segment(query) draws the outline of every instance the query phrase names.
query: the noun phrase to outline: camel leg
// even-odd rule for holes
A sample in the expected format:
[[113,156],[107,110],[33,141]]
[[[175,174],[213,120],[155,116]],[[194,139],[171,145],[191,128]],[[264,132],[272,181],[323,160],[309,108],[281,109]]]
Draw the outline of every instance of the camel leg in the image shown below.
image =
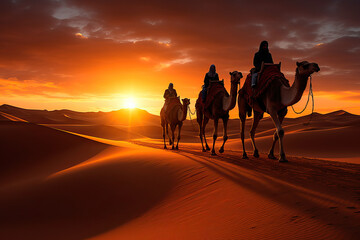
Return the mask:
[[178,149],[178,145],[180,140],[181,129],[183,124],[182,121],[180,124],[179,122],[178,129],[178,133],[177,142],[176,149]]
[[169,141],[169,145],[172,145],[171,137],[170,137],[168,129],[168,124],[167,122],[165,126],[166,128],[166,133],[168,137]]
[[250,136],[254,151],[253,154],[254,157],[258,158],[259,156],[258,149],[256,148],[255,141],[255,135],[256,129],[259,123],[263,116],[263,113],[258,112],[254,111],[254,116],[252,125],[250,131]]
[[201,112],[197,111],[197,120],[199,127],[199,133],[202,149],[203,153],[204,152],[206,151],[204,147],[203,140],[203,114]]
[[[273,137],[273,141],[272,146],[269,152],[268,157],[270,159],[277,159],[274,155],[274,148],[276,143],[278,139],[279,138],[276,130],[275,131]],[[278,117],[281,125],[283,121],[286,114],[287,114],[287,110],[286,108],[284,112],[279,113]]]
[[269,113],[274,123],[277,130],[277,134],[279,138],[279,145],[280,157],[279,162],[288,162],[288,160],[286,158],[283,148],[283,141],[284,131],[281,125],[277,112],[271,109],[270,108]]
[[228,138],[227,133],[227,129],[228,117],[224,117],[226,118],[223,118],[223,143],[219,151],[221,153],[225,152],[224,151],[224,147],[225,143],[226,142]]
[[246,101],[244,98],[243,94],[239,94],[238,102],[239,116],[239,117],[241,121],[241,138],[243,150],[243,159],[247,159],[248,157],[246,153],[244,140],[245,138],[245,126],[247,114],[247,107]]
[[207,123],[209,122],[209,118],[208,118],[204,116],[203,127],[203,136],[206,148],[206,151],[210,150],[210,148],[207,142],[206,137],[206,131],[205,131]]
[[273,137],[273,141],[272,146],[269,152],[268,157],[270,159],[275,159],[273,160],[277,159],[274,154],[274,148],[276,143],[278,139],[277,130],[275,130]]
[[162,118],[161,117],[161,122],[162,132],[164,144],[164,149],[167,149],[166,145],[165,134],[165,127],[166,123],[164,119]]
[[164,145],[164,149],[167,149],[166,145],[165,136],[165,126],[166,125],[162,124],[163,135]]
[[213,140],[213,144],[211,152],[211,155],[216,155],[215,150],[215,143],[217,138],[218,128],[218,120],[219,120],[218,118],[214,118],[214,127]]
[[174,146],[175,134],[176,125],[171,124],[170,127],[171,127],[172,137],[172,150],[176,149],[175,148]]
[[243,114],[238,114],[240,115],[241,125],[241,138],[243,150],[243,157],[241,158],[246,159],[248,158],[246,153],[244,139],[245,139],[244,134],[246,119],[246,112]]

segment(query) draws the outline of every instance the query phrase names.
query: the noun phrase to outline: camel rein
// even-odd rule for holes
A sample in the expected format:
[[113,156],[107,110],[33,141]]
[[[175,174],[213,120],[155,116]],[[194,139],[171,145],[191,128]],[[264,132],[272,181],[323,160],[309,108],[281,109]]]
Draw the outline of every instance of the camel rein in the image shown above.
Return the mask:
[[310,95],[312,99],[312,111],[310,115],[309,121],[305,124],[304,122],[304,125],[308,125],[310,123],[314,110],[314,97],[312,87],[312,75],[310,75],[310,80],[309,89],[308,98],[306,103],[304,109],[299,112],[298,112],[294,109],[293,105],[291,105],[292,109],[295,112],[293,113],[299,114],[303,113],[307,107],[310,99]]
[[189,105],[188,104],[188,108],[190,121],[192,125],[194,131],[196,131],[196,129],[192,121],[191,116],[191,115],[195,115],[195,112],[192,112]]

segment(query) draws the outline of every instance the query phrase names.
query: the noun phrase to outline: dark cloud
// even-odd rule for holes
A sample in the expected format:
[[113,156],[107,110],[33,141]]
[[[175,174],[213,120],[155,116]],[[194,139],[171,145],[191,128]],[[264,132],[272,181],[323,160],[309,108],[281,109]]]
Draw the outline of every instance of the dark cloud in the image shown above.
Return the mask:
[[[14,77],[19,80],[35,80],[41,82],[53,82],[69,93],[85,91],[94,92],[111,90],[110,84],[120,87],[125,87],[131,78],[146,82],[150,77],[160,83],[152,86],[141,84],[139,89],[158,92],[169,79],[188,86],[196,83],[200,88],[203,76],[210,64],[215,63],[221,77],[227,78],[227,71],[235,69],[247,72],[252,66],[252,58],[262,40],[267,39],[275,61],[281,61],[284,72],[294,73],[296,60],[317,61],[325,72],[317,75],[314,85],[319,90],[360,90],[358,82],[359,71],[360,21],[358,12],[360,4],[358,1],[263,1],[126,1],[69,0],[65,1],[0,1],[0,78]],[[85,38],[76,37],[75,33],[81,33]],[[119,81],[110,80],[111,76],[115,77]],[[190,91],[185,93],[197,95]],[[289,80],[294,77],[290,73]]]

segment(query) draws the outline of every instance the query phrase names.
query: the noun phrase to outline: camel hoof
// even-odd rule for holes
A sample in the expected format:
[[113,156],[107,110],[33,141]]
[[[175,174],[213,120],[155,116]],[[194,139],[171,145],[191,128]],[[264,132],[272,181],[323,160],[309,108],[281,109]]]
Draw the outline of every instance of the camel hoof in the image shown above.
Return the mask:
[[268,154],[268,158],[270,159],[277,160],[277,158],[272,154]]
[[214,150],[213,152],[212,150],[211,154],[212,156],[216,156],[217,155]]
[[255,150],[253,154],[253,155],[255,158],[259,158],[259,155],[258,150]]
[[174,150],[175,148],[173,145],[171,149]]
[[224,151],[224,148],[220,148],[219,151],[221,153],[225,152]]
[[178,146],[176,146],[176,150],[178,150]]
[[248,159],[248,158],[247,154],[243,154],[242,159]]
[[172,145],[172,141],[169,141],[169,145]]
[[202,149],[202,152],[206,152],[206,150],[204,149]]
[[206,149],[207,151],[211,149],[210,148],[207,144],[206,146]]
[[279,162],[288,162],[288,160],[286,158],[285,154],[280,154]]
[[165,144],[164,149],[167,149],[166,145]]

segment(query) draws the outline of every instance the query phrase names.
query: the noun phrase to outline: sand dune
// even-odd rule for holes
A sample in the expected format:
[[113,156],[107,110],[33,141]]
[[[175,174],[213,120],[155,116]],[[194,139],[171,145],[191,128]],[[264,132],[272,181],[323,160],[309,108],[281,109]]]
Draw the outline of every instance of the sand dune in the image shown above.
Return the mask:
[[[36,123],[44,123],[48,126],[73,132],[103,138],[118,140],[127,140],[145,138],[156,139],[162,142],[162,130],[159,123],[160,121],[159,116],[152,115],[143,110],[122,110],[105,113],[102,112],[84,113],[67,110],[57,110],[53,111],[39,110],[29,110],[15,107],[8,105],[1,105],[0,110],[6,116],[11,116],[11,120],[21,119]],[[283,125],[286,134],[284,143],[287,154],[292,155],[339,160],[349,162],[360,163],[360,151],[355,140],[360,133],[360,116],[348,113],[342,110],[326,114],[321,114],[315,113],[311,116],[306,116],[298,118],[285,118]],[[265,117],[260,123],[257,129],[256,136],[256,141],[261,152],[266,154],[271,144],[273,134],[275,130],[274,125],[269,117]],[[228,133],[230,141],[227,145],[227,149],[234,150],[241,149],[240,134],[240,119],[230,119],[228,126]],[[183,125],[181,143],[200,143],[198,135],[198,126],[196,120],[186,120]],[[246,149],[251,152],[252,148],[249,137],[249,133],[252,119],[247,119],[245,130],[246,144]],[[211,142],[213,127],[212,121],[210,121],[207,127],[207,133],[208,139]],[[219,126],[219,136],[222,136],[222,123]]]
[[73,132],[91,136],[109,139],[116,140],[128,140],[146,137],[144,136],[130,130],[129,128],[120,126],[116,127],[117,126],[95,125],[83,125],[61,124],[62,125],[55,124],[47,124],[46,126],[71,132]]
[[32,123],[43,124],[83,124],[87,125],[91,124],[100,125],[113,125],[134,126],[143,125],[145,121],[145,123],[149,125],[158,125],[160,121],[158,116],[150,114],[144,110],[138,109],[121,109],[117,111],[107,112],[78,112],[64,109],[62,110],[55,110],[51,111],[45,110],[25,109],[5,104],[0,106],[0,111],[6,114],[9,114],[25,120]]
[[[246,143],[250,158],[246,160],[241,159],[242,153],[238,134],[239,120],[231,120],[231,138],[225,148],[225,153],[214,157],[200,151],[200,145],[197,141],[197,129],[187,121],[179,151],[163,150],[160,127],[151,122],[137,127],[125,125],[73,124],[50,124],[43,126],[7,118],[0,122],[1,163],[0,174],[0,239],[304,239],[358,239],[360,232],[360,165],[334,161],[326,161],[312,158],[320,156],[336,159],[354,159],[360,155],[355,140],[360,133],[358,116],[339,111],[328,115],[314,115],[310,125],[304,125],[306,117],[298,119],[285,119],[284,126],[286,132],[285,146],[290,162],[282,165],[276,161],[267,159],[265,154],[269,147],[273,132],[271,119],[264,119],[258,133],[257,143],[262,155],[259,159],[252,157],[248,138]],[[217,148],[221,145],[218,139]]]
[[1,152],[0,165],[0,186],[11,183],[28,179],[45,176],[76,164],[89,158],[106,148],[104,144],[61,132],[53,129],[29,123],[17,122],[0,122],[0,131],[1,135],[0,140]]
[[[27,123],[7,123],[13,133],[17,128],[22,134],[22,144],[32,145],[26,134],[37,132],[37,143],[43,145],[50,138],[58,144],[45,146],[43,155],[35,155],[30,148],[24,148],[20,156],[31,156],[42,160],[43,168],[26,165],[26,161],[21,161],[21,167],[15,163],[9,163],[7,169],[12,169],[12,176],[17,173],[16,181],[2,180],[0,205],[2,214],[0,233],[6,239],[81,239],[87,238],[102,239],[260,239],[268,238],[285,239],[293,238],[354,239],[359,232],[358,198],[359,166],[338,163],[334,165],[321,161],[310,162],[299,158],[292,158],[292,163],[281,166],[265,159],[243,161],[233,153],[227,154],[214,158],[209,158],[208,154],[196,151],[191,144],[184,147],[183,151],[171,152],[105,139],[89,140],[74,135]],[[54,161],[50,161],[66,148],[66,143],[73,145],[72,157],[77,156],[77,162],[64,165],[69,156],[62,156]],[[96,152],[82,158],[84,150],[77,152],[75,144],[85,144],[91,149],[98,148]],[[1,139],[10,137],[7,133],[1,132]],[[8,146],[18,144],[13,142]],[[28,173],[33,173],[32,179]]]

